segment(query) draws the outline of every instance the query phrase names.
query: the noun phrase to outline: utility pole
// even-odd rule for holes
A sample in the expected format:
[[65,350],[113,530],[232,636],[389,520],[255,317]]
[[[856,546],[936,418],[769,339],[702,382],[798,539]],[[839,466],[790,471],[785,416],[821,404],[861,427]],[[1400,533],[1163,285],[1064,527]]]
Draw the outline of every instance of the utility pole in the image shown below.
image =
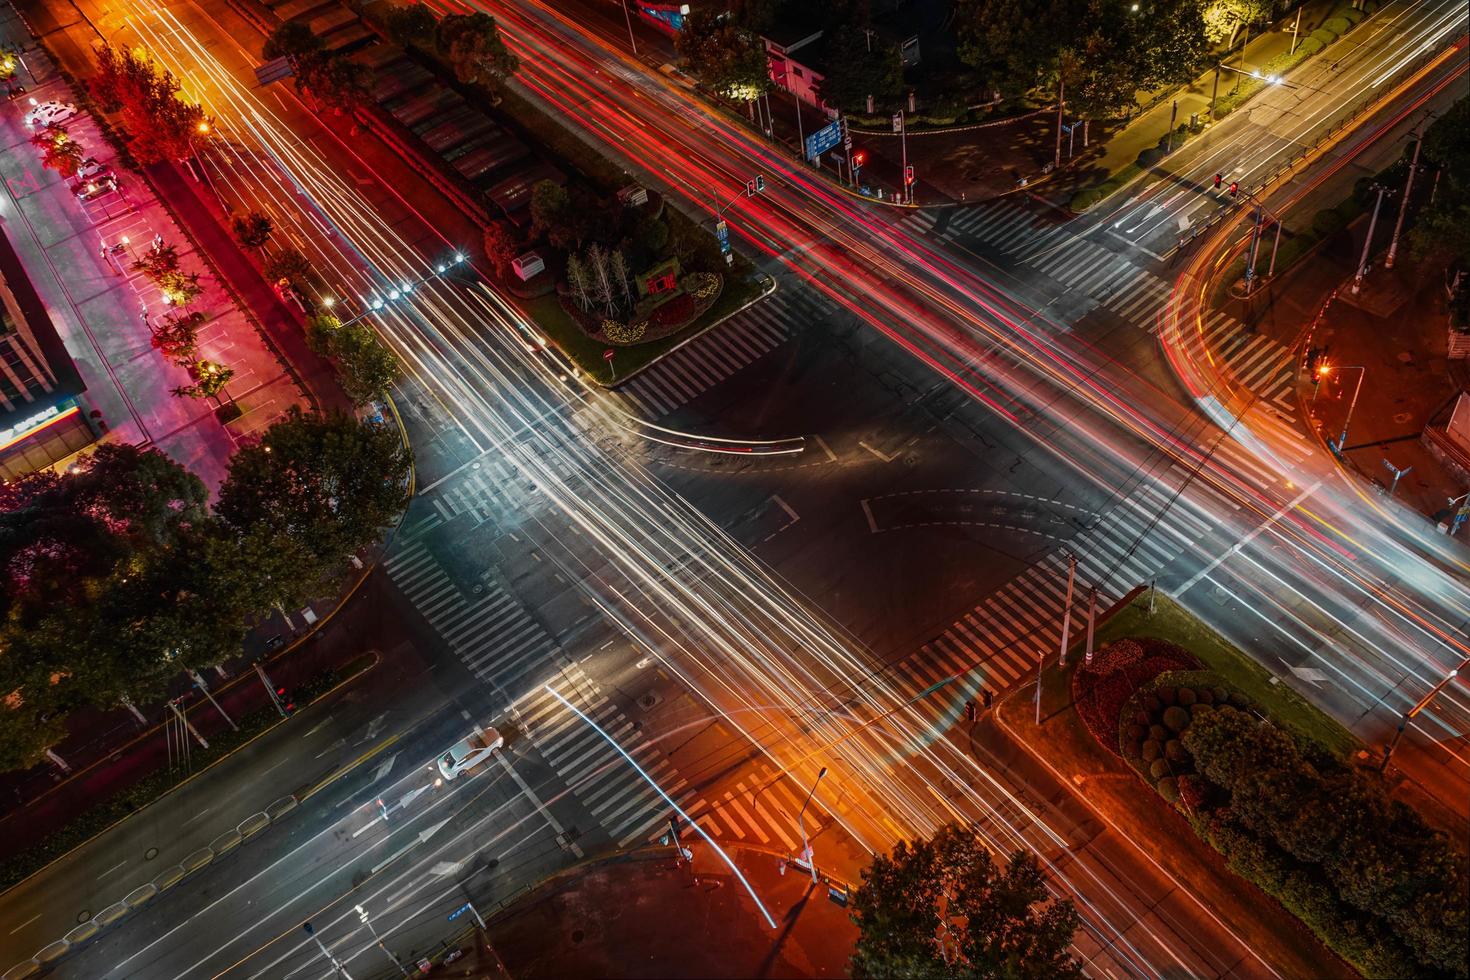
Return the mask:
[[273,684],[260,663],[256,662],[253,666],[257,674],[268,693],[275,707],[283,718],[289,717],[289,714],[277,695]]
[[1172,103],[1171,108],[1171,114],[1166,146],[1166,155],[1171,154],[1173,149],[1173,142],[1176,124],[1178,103],[1176,98]]
[[1275,217],[1276,231],[1273,241],[1273,247],[1267,275],[1268,280],[1272,278],[1281,236],[1282,227],[1282,223],[1279,217]]
[[187,668],[187,672],[198,688],[226,721],[234,731],[239,731],[238,727],[214,697],[202,675],[193,668]]
[[1041,687],[1042,675],[1044,668],[1044,650],[1038,649],[1038,661],[1036,685],[1035,698],[1035,722],[1038,727],[1041,722]]
[[638,53],[628,4],[628,0],[623,0],[622,6],[624,10],[630,42],[631,53],[636,56]]
[[894,127],[901,137],[901,156],[902,178],[904,186],[904,203],[912,203],[912,185],[908,179],[908,171],[906,147],[906,114],[904,109],[900,108],[894,117]]
[[819,879],[815,863],[814,854],[804,826],[804,813],[812,798],[820,781],[824,778],[828,771],[826,767],[822,767],[798,815],[798,822],[802,837],[804,849],[803,856],[807,863],[813,883],[817,883]]
[[350,975],[340,961],[332,954],[315,933],[313,925],[308,921],[303,923],[302,928],[316,943],[325,958],[329,961],[338,977],[344,980],[352,980]]
[[1263,217],[1262,208],[1257,203],[1256,208],[1255,223],[1253,228],[1247,266],[1245,272],[1246,295],[1250,296],[1253,290],[1255,267]]
[[194,727],[180,707],[177,700],[170,700],[168,703],[169,708],[173,711],[183,728],[187,730],[201,747],[207,749],[209,744]]
[[1299,5],[1296,14],[1292,30],[1293,37],[1291,46],[1289,52],[1289,56],[1293,54],[1298,43],[1298,35],[1302,10],[1302,5]]
[[1064,77],[1059,73],[1058,81],[1059,85],[1056,142],[1054,162],[1054,169],[1060,169],[1061,163],[1061,139],[1065,100],[1065,86]]
[[1093,657],[1097,594],[1097,589],[1094,585],[1090,590],[1086,640],[1085,664],[1090,664]]
[[1378,217],[1383,199],[1389,188],[1383,185],[1375,185],[1377,196],[1363,250],[1351,289],[1352,293],[1356,295],[1360,292],[1361,283],[1367,272],[1367,266]]
[[1070,633],[1072,607],[1077,559],[1073,556],[1069,556],[1068,577],[1060,644],[1059,666],[1065,666]]
[[1404,715],[1399,724],[1396,732],[1386,750],[1385,755],[1380,767],[1380,772],[1385,771],[1408,723],[1432,701],[1448,683],[1458,676],[1459,670],[1470,664],[1470,657],[1455,668],[1450,670],[1447,675],[1436,684]]
[[393,963],[403,977],[410,977],[409,972],[398,959],[386,946],[372,925],[368,913],[360,904],[355,906],[361,921],[368,929],[376,944]]
[[1356,370],[1360,372],[1337,444],[1337,453],[1340,457],[1344,449],[1350,421],[1358,399],[1367,369],[1363,366],[1346,366],[1339,370]]
[[1209,110],[1210,122],[1215,121],[1215,113],[1218,94],[1219,82],[1222,65],[1217,63],[1214,73],[1214,78]]
[[1423,141],[1423,136],[1419,135],[1416,140],[1399,212],[1395,224],[1388,252],[1385,261],[1385,269],[1392,269],[1394,264],[1400,236],[1405,219],[1414,180],[1418,167],[1418,162]]

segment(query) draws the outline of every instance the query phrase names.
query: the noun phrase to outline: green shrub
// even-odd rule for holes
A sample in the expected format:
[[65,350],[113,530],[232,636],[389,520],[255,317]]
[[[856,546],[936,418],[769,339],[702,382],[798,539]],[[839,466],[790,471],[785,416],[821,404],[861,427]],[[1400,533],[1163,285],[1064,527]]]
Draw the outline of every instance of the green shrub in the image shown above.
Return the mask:
[[1313,31],[1309,38],[1318,40],[1324,47],[1328,46],[1335,42],[1339,35],[1325,26]]
[[1143,742],[1142,747],[1140,752],[1140,756],[1144,762],[1151,763],[1160,758],[1161,746],[1159,741],[1151,738]]
[[1192,721],[1206,715],[1215,710],[1213,705],[1201,702],[1198,702],[1189,708]]
[[1250,698],[1242,692],[1238,691],[1233,691],[1229,693],[1228,701],[1231,706],[1243,710],[1249,708],[1251,704]]
[[1161,161],[1164,157],[1164,152],[1162,148],[1157,146],[1147,148],[1143,150],[1138,154],[1137,161],[1140,167],[1146,169],[1152,167]]
[[1164,746],[1164,757],[1169,763],[1180,764],[1189,761],[1189,755],[1182,743],[1177,739],[1169,739]]
[[1161,711],[1164,705],[1156,695],[1150,695],[1143,699],[1141,710],[1152,714]]
[[1298,46],[1297,51],[1305,57],[1316,55],[1325,49],[1326,45],[1323,41],[1315,37],[1309,36],[1302,40]]
[[1212,703],[1218,705],[1225,704],[1229,698],[1230,692],[1223,686],[1217,686],[1210,689],[1212,694]]
[[1379,5],[1377,0],[1364,0],[1360,9],[1365,16],[1370,15],[1378,9]]
[[1331,32],[1339,37],[1347,32],[1352,26],[1347,19],[1339,17],[1333,17],[1324,22],[1321,29]]
[[1172,706],[1164,711],[1163,720],[1164,727],[1175,733],[1181,732],[1189,725],[1190,715],[1183,707]]
[[1366,15],[1363,11],[1354,8],[1350,6],[1345,6],[1337,9],[1332,15],[1332,19],[1342,19],[1347,21],[1351,25],[1355,26],[1363,20]]
[[1163,706],[1169,706],[1177,703],[1177,689],[1172,686],[1160,686],[1154,693]]
[[1155,723],[1150,726],[1148,730],[1148,737],[1162,742],[1167,740],[1169,734],[1162,724]]
[[1197,700],[1197,694],[1194,689],[1186,687],[1181,687],[1177,693],[1177,704],[1182,707],[1186,708],[1194,704]]
[[1160,758],[1152,761],[1149,767],[1149,773],[1152,778],[1157,781],[1170,774],[1171,770],[1171,766],[1168,760]]
[[1077,192],[1069,202],[1069,208],[1074,212],[1080,213],[1085,212],[1103,200],[1104,194],[1101,188],[1095,187]]
[[1171,804],[1176,803],[1179,799],[1180,795],[1176,778],[1171,776],[1167,776],[1159,780],[1156,789],[1160,796],[1166,801]]
[[1134,723],[1127,726],[1124,731],[1124,737],[1132,742],[1140,742],[1149,735],[1149,731],[1146,726]]

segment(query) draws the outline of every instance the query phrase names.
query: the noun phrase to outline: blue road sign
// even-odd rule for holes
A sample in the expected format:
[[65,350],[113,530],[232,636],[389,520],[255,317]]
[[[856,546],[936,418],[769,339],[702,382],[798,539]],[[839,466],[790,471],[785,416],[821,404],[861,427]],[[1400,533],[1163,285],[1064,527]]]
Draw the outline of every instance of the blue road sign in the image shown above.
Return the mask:
[[470,910],[472,905],[468,902],[463,905],[452,912],[448,916],[448,921],[453,921]]
[[825,152],[841,143],[843,138],[842,127],[840,120],[835,120],[805,137],[806,160],[811,161]]

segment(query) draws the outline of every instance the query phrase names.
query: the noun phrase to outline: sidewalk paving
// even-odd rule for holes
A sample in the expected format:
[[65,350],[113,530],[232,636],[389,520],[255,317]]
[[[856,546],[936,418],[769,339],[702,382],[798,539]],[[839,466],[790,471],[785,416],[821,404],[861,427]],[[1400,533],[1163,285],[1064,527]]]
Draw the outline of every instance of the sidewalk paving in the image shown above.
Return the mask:
[[780,874],[781,859],[773,853],[746,845],[722,844],[776,921],[776,929],[769,928],[741,883],[707,843],[695,841],[693,863],[676,868],[672,848],[646,849],[594,861],[556,876],[488,921],[489,939],[511,975],[519,980],[571,977],[843,977],[858,932],[845,910],[829,900],[828,889],[795,870]]

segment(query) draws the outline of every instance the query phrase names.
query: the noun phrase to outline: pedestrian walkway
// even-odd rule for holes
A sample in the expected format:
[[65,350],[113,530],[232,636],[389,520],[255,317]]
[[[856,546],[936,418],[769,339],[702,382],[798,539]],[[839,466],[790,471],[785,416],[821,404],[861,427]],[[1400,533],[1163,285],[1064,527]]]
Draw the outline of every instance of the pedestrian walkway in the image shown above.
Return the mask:
[[[928,723],[928,734],[935,737],[959,721],[966,701],[980,701],[982,688],[996,694],[1035,679],[1040,654],[1053,654],[1059,647],[1066,604],[1068,556],[1060,550],[1031,566],[981,602],[907,659],[886,669],[907,701],[954,677],[941,696],[921,699],[913,707]],[[1144,482],[1090,528],[1070,539],[1065,550],[1079,559],[1071,609],[1073,638],[1085,630],[1090,587],[1098,582],[1098,609],[1106,608],[1136,585],[1159,579],[1182,553],[1190,552],[1218,523],[1174,499],[1176,491],[1191,475],[1181,467],[1173,467],[1165,480]],[[1217,496],[1211,500],[1238,509],[1237,505]]]
[[444,569],[422,534],[437,525],[437,520],[417,524],[414,534],[401,536],[393,554],[383,563],[388,575],[472,675],[512,696],[534,669],[549,662],[559,648],[549,633],[535,620],[517,598],[504,590],[496,580],[486,574],[467,593]]
[[785,289],[777,291],[665,357],[617,389],[645,419],[657,421],[754,362],[787,341],[797,329],[830,316],[837,307],[814,291]]
[[512,717],[619,849],[647,842],[661,835],[671,808],[650,779],[713,837],[797,850],[794,814],[800,809],[784,780],[765,763],[741,770],[743,775],[727,789],[704,796],[674,769],[661,749],[653,744],[578,666],[561,667],[546,683],[602,729],[617,745],[544,689],[539,688],[517,701]]

